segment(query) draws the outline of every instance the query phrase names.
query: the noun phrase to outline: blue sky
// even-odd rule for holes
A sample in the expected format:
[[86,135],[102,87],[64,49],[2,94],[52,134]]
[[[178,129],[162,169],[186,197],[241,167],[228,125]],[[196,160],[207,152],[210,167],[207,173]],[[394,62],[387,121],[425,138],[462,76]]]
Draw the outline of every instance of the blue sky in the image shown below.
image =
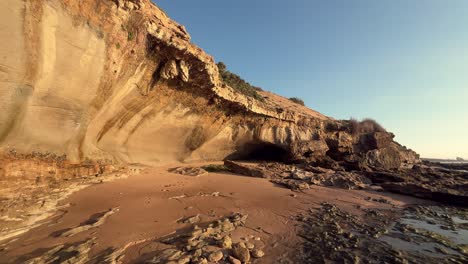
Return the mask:
[[219,61],[225,62],[229,69],[255,85],[287,97],[297,96],[304,99],[307,106],[332,117],[342,119],[371,117],[396,134],[397,141],[415,150],[424,157],[451,158],[458,156],[468,158],[468,0],[323,0],[319,1],[309,0],[243,0],[231,1],[209,0],[190,1],[184,0],[158,0],[154,2],[165,10],[171,18],[186,26],[194,42]]

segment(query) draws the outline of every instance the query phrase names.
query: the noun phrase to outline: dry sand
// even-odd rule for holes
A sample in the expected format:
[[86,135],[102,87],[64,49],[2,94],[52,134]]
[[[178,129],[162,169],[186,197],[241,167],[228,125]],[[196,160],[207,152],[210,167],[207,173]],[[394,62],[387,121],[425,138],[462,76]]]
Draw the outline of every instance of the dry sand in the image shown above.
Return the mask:
[[[119,248],[126,247],[124,263],[134,263],[141,255],[151,250],[150,242],[189,225],[176,222],[182,218],[200,214],[201,222],[211,221],[235,212],[249,214],[246,226],[235,231],[232,238],[237,239],[252,236],[260,237],[266,256],[256,263],[269,263],[292,251],[298,240],[295,223],[293,217],[306,210],[317,207],[323,202],[333,203],[346,211],[358,214],[362,211],[356,205],[366,208],[400,208],[409,204],[422,203],[423,201],[405,196],[375,192],[355,190],[347,190],[314,186],[304,192],[295,192],[276,185],[264,179],[241,176],[228,173],[211,173],[196,177],[180,175],[168,172],[168,169],[181,164],[146,169],[138,175],[133,175],[128,178],[91,186],[72,195],[62,202],[70,205],[40,226],[3,245],[4,249],[0,251],[0,263],[10,262],[17,257],[42,249],[70,242],[74,242],[93,237],[97,237],[97,244],[91,249],[91,254],[96,254],[110,247]],[[90,228],[72,236],[55,237],[59,232],[79,226],[95,214],[105,212],[112,208],[119,210],[106,218],[102,225]],[[369,197],[375,198],[385,197],[392,204],[384,204],[364,199]]]

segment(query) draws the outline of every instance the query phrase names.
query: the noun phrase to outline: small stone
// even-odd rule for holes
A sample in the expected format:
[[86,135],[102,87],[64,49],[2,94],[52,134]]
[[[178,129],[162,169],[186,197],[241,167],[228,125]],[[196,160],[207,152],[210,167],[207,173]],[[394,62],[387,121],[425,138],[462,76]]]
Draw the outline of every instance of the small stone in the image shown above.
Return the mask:
[[200,249],[197,249],[193,254],[194,257],[201,257],[203,253],[204,252]]
[[259,241],[262,239],[259,237],[255,237],[254,240]]
[[303,182],[297,185],[297,189],[302,190],[306,189],[310,189],[310,187],[307,183]]
[[218,251],[211,253],[208,258],[209,261],[212,262],[216,262],[220,261],[223,257],[223,253],[221,251]]
[[254,249],[252,252],[252,256],[255,258],[260,258],[264,256],[265,255],[264,251],[263,251],[259,249]]
[[196,238],[200,236],[203,232],[203,230],[196,227],[194,227],[194,229],[191,234],[193,238]]
[[221,250],[220,249],[220,248],[216,246],[211,245],[207,245],[202,248],[202,249],[205,253],[209,254],[214,253]]
[[201,258],[195,263],[198,264],[208,264],[208,260],[205,258]]
[[232,241],[231,237],[227,236],[226,236],[222,239],[221,244],[222,248],[224,248],[228,249],[232,248]]
[[312,175],[313,174],[309,172],[296,170],[291,173],[292,178],[300,180],[304,180],[311,177]]
[[236,243],[233,247],[233,255],[242,262],[246,263],[250,261],[250,254],[248,249],[246,248],[244,243],[240,242],[238,243]]
[[231,264],[241,264],[241,261],[231,256],[230,255],[228,259]]
[[191,259],[190,256],[184,256],[180,258],[177,262],[179,264],[186,264],[190,263]]
[[183,252],[179,250],[175,249],[166,249],[161,253],[161,257],[167,258],[166,259],[171,261],[172,260],[178,260],[183,254]]
[[200,222],[200,215],[199,214],[189,217],[186,218],[178,222],[181,222],[187,224],[194,224]]
[[245,245],[247,249],[251,250],[256,246],[254,244],[250,242],[246,242]]
[[227,219],[221,224],[221,230],[224,232],[230,232],[234,230],[235,230],[235,226]]

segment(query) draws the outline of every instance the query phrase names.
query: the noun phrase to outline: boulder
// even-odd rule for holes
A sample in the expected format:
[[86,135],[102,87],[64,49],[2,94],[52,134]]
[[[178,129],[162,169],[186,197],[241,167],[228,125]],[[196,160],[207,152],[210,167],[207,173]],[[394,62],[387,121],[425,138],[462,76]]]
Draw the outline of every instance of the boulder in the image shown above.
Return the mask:
[[388,147],[393,142],[394,134],[386,132],[373,132],[375,133],[370,133],[361,135],[360,140],[361,148],[371,150],[376,149],[380,149]]
[[243,263],[239,260],[231,256],[229,256],[228,261],[229,259],[229,263],[234,264],[239,264]]
[[219,262],[224,256],[222,252],[223,251],[216,251],[212,253],[208,256],[208,260],[211,262]]
[[351,153],[353,153],[353,151],[355,147],[355,140],[352,135],[344,131],[339,131],[331,135],[326,138],[326,142],[329,148],[329,151],[327,151],[327,155],[336,160],[342,160],[344,155]]
[[236,243],[233,247],[232,252],[235,258],[236,258],[242,262],[244,263],[248,263],[250,260],[250,253],[248,249],[246,247],[244,243],[240,242],[238,243]]
[[317,157],[325,156],[327,151],[330,149],[324,140],[311,140],[309,141],[303,141],[293,142],[289,148],[290,154],[290,160],[296,162],[300,161],[304,161],[312,158]]
[[220,246],[223,248],[228,249],[232,248],[232,240],[230,236],[224,236],[220,243]]
[[367,152],[361,161],[361,166],[367,166],[376,169],[384,169],[382,170],[396,169],[400,168],[402,163],[401,164],[400,151],[396,148],[392,146],[386,148],[380,149],[375,149]]
[[176,78],[179,74],[179,72],[176,61],[174,60],[168,60],[170,61],[166,62],[162,69],[160,73],[160,77],[167,80]]
[[252,252],[252,257],[257,258],[261,258],[265,255],[264,251],[263,251],[259,249],[254,249]]

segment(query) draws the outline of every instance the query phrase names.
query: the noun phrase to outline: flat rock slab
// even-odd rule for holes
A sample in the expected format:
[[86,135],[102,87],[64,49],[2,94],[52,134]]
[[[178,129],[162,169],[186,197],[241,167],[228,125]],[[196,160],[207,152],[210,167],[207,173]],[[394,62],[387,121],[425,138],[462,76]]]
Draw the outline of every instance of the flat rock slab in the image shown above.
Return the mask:
[[184,175],[197,177],[208,173],[207,171],[202,168],[198,167],[177,167],[169,169],[169,172]]
[[260,167],[256,165],[258,164],[251,164],[243,162],[238,162],[226,160],[224,163],[225,167],[226,167],[233,172],[239,174],[246,176],[256,177],[261,178],[267,178],[267,179],[271,178],[271,173],[265,169],[264,169]]

